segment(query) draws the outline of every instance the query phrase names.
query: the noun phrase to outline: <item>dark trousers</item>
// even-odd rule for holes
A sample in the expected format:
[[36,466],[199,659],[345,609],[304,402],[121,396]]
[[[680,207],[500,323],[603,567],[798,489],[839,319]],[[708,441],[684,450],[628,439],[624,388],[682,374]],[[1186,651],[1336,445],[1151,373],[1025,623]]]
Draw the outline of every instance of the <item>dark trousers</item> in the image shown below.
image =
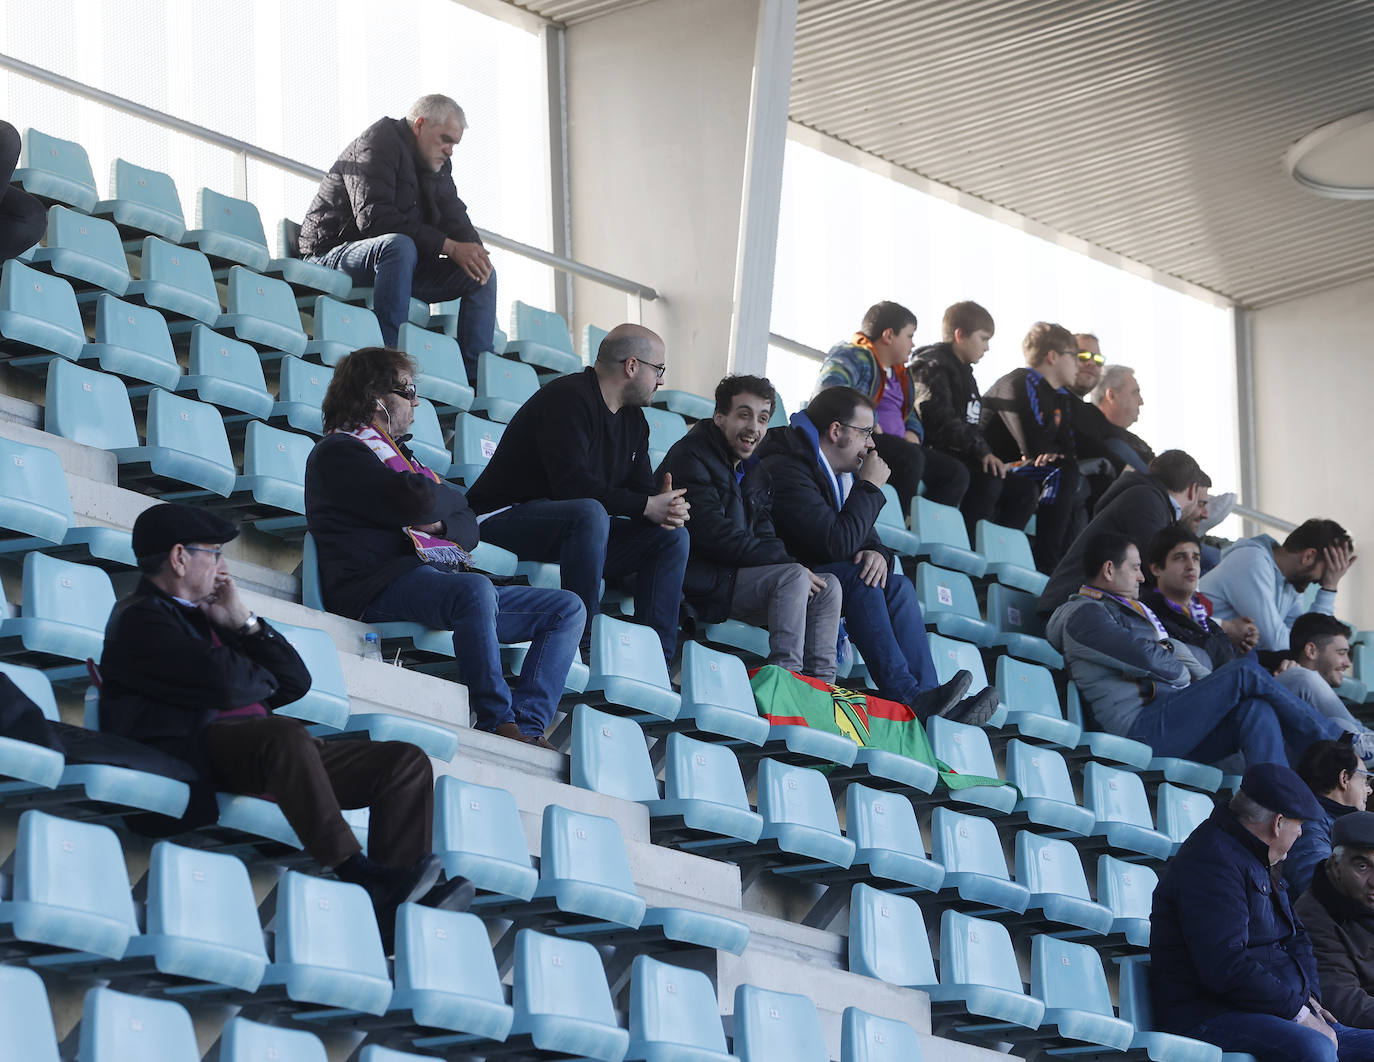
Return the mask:
[[969,473],[969,485],[960,508],[967,526],[970,543],[976,542],[976,526],[979,520],[987,520],[1000,525],[1024,531],[1032,515],[1036,514],[1041,483],[1021,477],[1012,476],[1000,477],[984,472],[979,461],[968,461],[964,463]]
[[[1056,463],[1060,476],[1054,501],[1040,504],[1037,509],[1036,533],[1033,544],[1033,552],[1038,570],[1042,572],[1053,572],[1072,540],[1072,526],[1074,511],[1079,502],[1077,495],[1080,479],[1077,461],[1072,457]],[[1040,481],[1035,481],[1038,490]]]
[[921,483],[925,485],[924,496],[932,502],[958,507],[969,485],[969,471],[962,462],[948,455],[892,434],[874,434],[876,452],[891,469],[889,481],[896,491],[905,516],[909,516],[912,501]]
[[301,722],[286,716],[271,716],[221,720],[206,729],[203,741],[217,787],[234,793],[274,798],[308,853],[323,867],[335,867],[362,849],[339,809],[370,807],[369,858],[386,866],[406,866],[430,851],[432,840],[433,776],[427,755],[410,743],[342,739],[325,742],[312,736]]
[[40,201],[22,189],[9,184],[21,151],[21,138],[15,127],[0,120],[0,261],[9,260],[39,242],[46,228],[46,211]]

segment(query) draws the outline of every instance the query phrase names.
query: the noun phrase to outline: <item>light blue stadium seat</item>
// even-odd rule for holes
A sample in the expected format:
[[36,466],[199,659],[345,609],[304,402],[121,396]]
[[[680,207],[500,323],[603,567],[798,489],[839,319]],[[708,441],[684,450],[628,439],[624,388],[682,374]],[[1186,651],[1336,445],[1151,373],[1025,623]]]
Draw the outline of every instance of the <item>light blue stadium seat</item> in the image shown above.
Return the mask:
[[1009,933],[1004,925],[948,909],[942,913],[940,936],[940,984],[927,988],[933,1007],[958,1002],[969,1014],[994,1019],[993,1037],[997,1039],[999,1025],[1006,1023],[1032,1029],[1040,1027],[1044,1013],[1044,1002],[1025,993]]
[[230,502],[242,520],[253,523],[261,530],[295,537],[305,528],[304,471],[314,441],[303,435],[285,431],[255,420],[247,423],[244,441],[243,474],[236,477]]
[[758,714],[745,665],[737,657],[689,640],[683,644],[681,706],[678,721],[690,724],[690,732],[706,740],[721,740],[733,746],[761,746],[767,739],[770,725]]
[[[934,715],[926,724],[935,756],[959,774],[1000,777],[986,732],[979,728],[951,721]],[[957,804],[965,804],[977,814],[1006,814],[1012,812],[1017,800],[1016,790],[1006,785],[980,786],[949,790],[948,799]]]
[[44,430],[82,444],[100,449],[115,450],[137,447],[138,437],[127,392],[123,384],[115,377],[66,362],[58,362],[48,374],[45,387],[45,413]]
[[[722,847],[727,849],[740,843],[753,844],[759,839],[763,824],[761,816],[750,808],[738,760],[728,746],[702,742],[676,732],[668,735],[665,769],[664,799],[648,804],[655,823],[657,843],[665,843],[657,835],[659,830],[674,835],[672,845],[683,850],[714,854]],[[639,728],[629,720],[617,720],[618,725]]]
[[[108,574],[98,568],[60,560],[33,551],[24,556],[21,615],[0,621],[0,646],[10,663],[35,664],[45,670],[56,669],[51,677],[62,682],[84,672],[84,660],[101,656],[105,626],[116,597]],[[75,661],[79,664],[63,668],[64,661]]]
[[446,1033],[419,1038],[415,1045],[426,1049],[469,1045],[482,1041],[503,1042],[510,1033],[514,1011],[506,1001],[485,925],[476,915],[439,910],[408,902],[400,907],[397,918],[394,990],[387,1017],[406,1015],[414,1024]]
[[582,360],[575,352],[566,322],[557,312],[537,308],[517,300],[512,303],[510,337],[506,345],[505,355],[532,365],[559,373],[578,372],[583,366]]
[[517,936],[513,996],[514,1016],[511,1035],[541,1051],[558,1052],[554,1057],[579,1057],[611,1062],[621,1062],[629,1046],[629,1033],[618,1025],[600,957],[591,944],[520,929]]
[[538,377],[533,367],[486,351],[478,359],[476,395],[469,407],[472,411],[485,413],[491,420],[508,424],[522,404],[539,389]]
[[592,621],[589,690],[604,695],[608,710],[633,716],[643,714],[666,720],[676,719],[681,709],[681,696],[672,690],[660,640],[651,628],[599,614]]
[[1125,861],[1105,853],[1098,856],[1097,871],[1097,888],[1100,901],[1113,912],[1111,935],[1123,937],[1127,944],[1140,948],[1148,947],[1153,893],[1158,880],[1156,873],[1149,867]]
[[101,370],[135,383],[147,383],[167,389],[176,389],[182,375],[165,319],[156,309],[124,302],[109,294],[101,294],[96,301],[95,340],[85,346],[80,360],[96,362]]
[[573,785],[627,800],[653,804],[661,798],[642,730],[632,721],[598,711],[583,704],[574,706],[570,758],[570,779]]
[[432,1062],[433,1055],[422,1055],[393,1049],[376,1044],[368,1044],[363,1046],[357,1062]]
[[1060,924],[1084,929],[1095,935],[1106,935],[1111,929],[1114,914],[1106,906],[1092,901],[1079,853],[1070,842],[1039,835],[1023,830],[1017,833],[1015,850],[1016,880],[1028,889],[1031,898],[1027,910],[1041,911],[1045,919]]
[[334,372],[331,368],[306,362],[299,358],[281,358],[279,387],[277,399],[272,408],[271,419],[274,426],[285,426],[317,437],[323,435],[321,404]]
[[741,1062],[827,1062],[827,1052],[815,1004],[806,996],[769,990],[746,984],[736,986],[734,1001],[734,1049]]
[[434,407],[428,400],[420,399],[413,411],[412,437],[408,444],[414,454],[441,478],[448,476],[452,463],[452,458]]
[[558,911],[589,919],[637,928],[643,920],[646,904],[635,888],[622,835],[614,820],[572,811],[551,803],[544,808],[541,849],[540,880],[534,898],[551,900]]
[[1048,576],[1036,569],[1028,538],[1024,531],[1006,527],[987,520],[979,520],[975,527],[976,551],[985,557],[988,566],[986,574],[1002,585],[1038,596],[1048,583]]
[[453,338],[440,332],[430,331],[407,322],[400,326],[397,346],[411,357],[416,367],[414,382],[418,394],[434,403],[437,412],[443,416],[469,409],[475,397],[474,390],[467,381],[466,370],[460,349]]
[[1213,798],[1206,794],[1180,788],[1167,782],[1160,785],[1156,792],[1158,830],[1169,838],[1172,845],[1171,854],[1176,853],[1193,830],[1210,816],[1215,806]]
[[1006,780],[1021,793],[1012,814],[1025,815],[1028,822],[1074,837],[1090,837],[1096,821],[1094,814],[1077,803],[1065,758],[1052,749],[1013,739],[1006,744]]
[[98,200],[93,173],[85,148],[80,143],[60,139],[27,127],[22,135],[20,156],[10,181],[19,185],[26,191],[44,201],[64,203],[90,214]]
[[505,425],[487,420],[470,413],[464,413],[457,417],[452,448],[452,459],[449,474],[451,478],[470,487],[486,467],[495,451],[505,430]]
[[589,324],[583,327],[582,336],[582,350],[585,363],[589,365],[595,361],[602,341],[609,334],[609,330]]
[[850,898],[848,964],[850,970],[891,984],[927,990],[937,982],[923,915],[916,901],[910,897],[883,891],[861,882],[853,886]]
[[1000,703],[1006,706],[1006,724],[1016,730],[1024,739],[1067,749],[1076,748],[1081,733],[1081,727],[1065,719],[1060,708],[1058,693],[1050,670],[1041,665],[1030,663],[1004,655],[997,659],[995,674]]
[[995,583],[988,586],[986,607],[988,620],[998,631],[992,640],[992,645],[1005,646],[1010,655],[1056,669],[1062,669],[1064,665],[1062,656],[1044,637],[1044,623],[1035,609],[1037,599],[1035,595]]
[[0,1062],[59,1062],[57,1038],[46,990],[40,976],[31,970],[12,965],[1,965],[0,970],[0,1028],[5,1030],[4,1040],[0,1044]]
[[1148,783],[1152,785],[1161,780],[1190,789],[1213,794],[1222,786],[1223,776],[1220,768],[1179,757],[1168,757],[1152,756],[1145,771]]
[[848,868],[852,864],[856,850],[855,842],[841,834],[833,801],[825,776],[812,768],[783,764],[772,758],[760,760],[757,788],[758,810],[764,821],[760,842],[772,842],[764,848],[773,850],[761,855],[776,873],[792,876],[808,876],[818,869],[828,867]]
[[156,236],[148,236],[143,241],[137,276],[128,286],[126,296],[139,298],[147,305],[158,309],[170,318],[198,321],[213,327],[223,314],[209,259],[196,249],[166,242]]
[[1122,1052],[1131,1046],[1135,1033],[1134,1025],[1115,1016],[1100,957],[1092,947],[1039,933],[1032,939],[1031,960],[1031,994],[1045,1004],[1041,1033],[1052,1027],[1057,1036],[1055,1045],[1081,1049],[1083,1045],[1094,1045]]
[[901,794],[880,791],[852,782],[846,790],[846,824],[848,836],[856,845],[852,867],[865,869],[868,879],[881,883],[881,887],[895,893],[938,892],[943,885],[945,870],[941,864],[927,857],[920,829],[911,802]]
[[1124,764],[1135,770],[1146,770],[1154,757],[1152,748],[1147,744],[1117,735],[1088,729],[1081,699],[1075,684],[1071,680],[1067,686],[1065,702],[1066,716],[1070,722],[1077,723],[1082,729],[1079,740],[1079,751],[1086,750],[1094,758],[1114,763]]
[[883,544],[903,556],[914,557],[920,545],[920,537],[908,530],[905,515],[902,511],[899,498],[895,489],[889,484],[884,484],[881,489],[884,496],[884,503],[875,524],[875,528]]
[[197,195],[196,208],[197,227],[186,232],[182,240],[184,244],[197,247],[209,257],[227,264],[234,263],[260,273],[267,269],[270,258],[264,230],[257,207],[250,202],[221,194],[202,187]]
[[645,955],[638,955],[632,963],[629,1017],[629,1047],[625,1057],[628,1062],[739,1062],[728,1051],[718,1009],[715,989],[706,973],[663,963]]
[[339,299],[348,299],[352,286],[348,273],[316,263],[302,260],[299,254],[299,224],[288,219],[280,219],[277,230],[279,257],[272,259],[265,268],[268,274],[280,277],[291,286],[298,296],[308,298],[317,292]]
[[919,1039],[914,1029],[905,1022],[868,1013],[854,1006],[845,1007],[842,1017],[841,1046],[841,1062],[923,1062]]
[[0,355],[18,367],[43,366],[54,358],[76,360],[85,348],[85,333],[73,288],[65,279],[38,271],[16,259],[5,261],[0,278]]
[[940,568],[922,561],[918,566],[915,583],[925,623],[933,627],[943,635],[981,645],[991,645],[997,632],[995,626],[981,618],[972,582],[964,573]]
[[648,423],[649,433],[649,450],[650,464],[656,469],[672,445],[685,436],[687,429],[686,421],[678,414],[646,406],[642,411]]
[[708,643],[733,650],[753,664],[761,663],[768,657],[771,651],[769,632],[765,628],[728,618],[720,622],[703,625],[698,634]]
[[291,1062],[328,1062],[324,1047],[317,1037],[308,1031],[254,1022],[241,1016],[230,1020],[225,1027],[220,1043],[219,1062],[274,1062],[285,1059]]
[[504,789],[482,786],[445,774],[437,780],[435,799],[434,851],[441,856],[448,876],[465,876],[473,882],[479,893],[473,907],[479,910],[487,898],[530,900],[538,885],[538,874],[532,866],[518,809],[512,795]]
[[[416,297],[411,297],[408,306],[408,322],[424,328],[428,324],[430,317],[430,306]],[[375,295],[374,288],[370,286],[360,287],[355,285],[351,289],[347,300],[356,303],[360,301],[368,310],[375,312]]]
[[146,445],[113,449],[120,466],[120,485],[159,495],[183,491],[189,486],[227,498],[233,491],[237,476],[222,417],[214,407],[155,388],[150,392],[147,410]]
[[[684,391],[662,388],[653,395],[653,404],[679,414],[689,420],[711,419],[714,413],[714,402],[712,398]],[[786,418],[775,414],[769,421],[774,424],[786,423]]]
[[326,295],[319,295],[314,302],[312,334],[304,349],[304,356],[332,367],[352,351],[365,347],[384,346],[381,331],[375,314],[369,309],[339,301]]
[[1104,836],[1112,848],[1160,860],[1167,859],[1174,848],[1170,839],[1154,828],[1143,784],[1139,775],[1090,761],[1084,768],[1084,805],[1095,814],[1094,836]]
[[957,895],[962,908],[993,909],[989,917],[998,917],[998,912],[1024,913],[1030,898],[1026,885],[1011,880],[996,829],[991,820],[962,814],[937,805],[932,814],[932,858],[945,868],[943,890]]
[[235,856],[184,847],[163,841],[153,846],[147,879],[146,934],[132,938],[126,957],[149,956],[160,974],[253,992],[261,982],[268,963],[251,882],[245,864]]
[[279,352],[302,357],[306,350],[307,340],[291,288],[283,281],[254,273],[240,264],[229,269],[226,310],[215,322],[216,329],[230,331],[239,339],[252,345],[266,357],[277,357]]
[[1119,959],[1119,985],[1120,1017],[1133,1025],[1135,1034],[1130,1046],[1134,1050],[1146,1052],[1149,1059],[1159,1062],[1221,1062],[1224,1056],[1219,1047],[1179,1035],[1155,1031],[1153,1014],[1148,981],[1148,962],[1144,957],[1127,956]]
[[254,348],[245,343],[219,334],[202,324],[198,323],[191,327],[187,374],[176,381],[177,392],[215,406],[224,412],[264,420],[271,415],[274,399],[267,389],[261,362]]
[[[27,740],[0,735],[0,802],[8,792],[29,793],[33,787],[52,790],[60,784],[65,766],[65,759],[62,753]],[[9,677],[22,692],[37,704],[46,719],[56,720],[59,716],[50,684],[42,673],[31,669],[0,663],[0,672]]]
[[378,1014],[384,1014],[393,992],[371,902],[363,887],[287,871],[278,884],[278,902],[273,960],[263,978],[263,987],[281,985],[290,1001]]
[[[967,642],[937,634],[929,634],[928,639],[929,647],[936,670],[938,681],[942,683],[950,681],[959,670],[968,670],[972,678],[967,695],[972,696],[984,690],[990,685],[982,656],[977,646]],[[994,730],[1005,723],[1006,708],[1000,705],[985,725]]]
[[49,949],[122,959],[131,939],[139,934],[124,857],[118,838],[109,827],[52,816],[34,809],[20,815],[14,858],[13,879],[7,896],[0,897],[0,939],[16,940]]
[[963,572],[975,578],[980,578],[986,573],[987,561],[970,547],[964,518],[957,508],[932,502],[920,495],[911,501],[910,528],[919,538],[918,556],[927,557],[938,566]]
[[96,203],[92,214],[110,218],[128,238],[137,238],[153,235],[178,244],[185,234],[184,216],[178,192],[172,177],[166,173],[137,166],[121,158],[112,161],[109,189],[111,198]]
[[65,277],[78,289],[98,289],[122,296],[131,280],[119,233],[114,224],[106,220],[79,213],[61,205],[54,205],[48,209],[48,223],[43,245],[34,251],[31,262],[45,265],[53,272]]
[[125,1062],[155,1059],[159,1062],[199,1062],[201,1055],[190,1016],[184,1008],[175,1002],[127,994],[96,986],[86,993],[80,1030],[77,1057],[83,1062]]
[[304,697],[273,709],[275,714],[290,716],[334,730],[346,729],[351,711],[346,682],[337,650],[331,637],[326,631],[316,628],[293,625],[273,619],[270,623],[296,650],[310,673],[311,687]]

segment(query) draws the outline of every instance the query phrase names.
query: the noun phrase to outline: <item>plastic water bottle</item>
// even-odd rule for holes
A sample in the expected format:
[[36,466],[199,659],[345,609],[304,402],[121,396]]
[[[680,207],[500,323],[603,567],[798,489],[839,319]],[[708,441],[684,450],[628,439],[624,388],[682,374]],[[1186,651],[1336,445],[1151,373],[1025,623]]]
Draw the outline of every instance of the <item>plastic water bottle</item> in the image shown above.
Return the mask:
[[361,655],[364,660],[382,662],[379,633],[369,631],[364,635]]

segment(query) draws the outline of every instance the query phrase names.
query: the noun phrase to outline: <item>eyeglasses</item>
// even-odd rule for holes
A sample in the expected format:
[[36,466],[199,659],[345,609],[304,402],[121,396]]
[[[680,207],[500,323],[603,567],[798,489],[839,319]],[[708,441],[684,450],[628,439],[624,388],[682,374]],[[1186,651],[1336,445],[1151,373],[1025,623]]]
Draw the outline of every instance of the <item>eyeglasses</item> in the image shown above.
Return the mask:
[[414,400],[417,394],[417,390],[413,383],[405,388],[394,388],[389,392],[409,401]]
[[875,427],[869,427],[865,428],[842,422],[839,422],[845,427],[858,432],[864,435],[866,439],[872,439],[875,431]]
[[1101,354],[1088,351],[1077,351],[1077,359],[1082,362],[1091,362],[1100,365],[1104,364],[1106,358]]
[[222,548],[209,548],[194,546],[184,546],[183,548],[188,552],[193,552],[204,553],[212,556],[217,560],[222,557],[223,553]]
[[666,364],[656,364],[640,358],[634,357],[622,359],[621,364],[632,360],[651,367],[655,369],[657,374],[657,378],[661,380],[666,370]]

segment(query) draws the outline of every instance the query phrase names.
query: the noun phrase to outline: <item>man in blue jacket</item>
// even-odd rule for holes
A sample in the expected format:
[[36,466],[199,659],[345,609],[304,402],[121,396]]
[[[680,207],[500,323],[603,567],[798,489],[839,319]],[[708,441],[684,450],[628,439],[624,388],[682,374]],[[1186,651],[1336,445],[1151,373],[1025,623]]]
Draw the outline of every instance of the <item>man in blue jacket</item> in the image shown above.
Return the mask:
[[1190,836],[1167,865],[1154,894],[1151,921],[1151,985],[1155,1017],[1160,1029],[1213,1043],[1227,1051],[1252,1053],[1261,1062],[1359,1062],[1374,1059],[1374,1031],[1344,1027],[1321,1005],[1318,975],[1308,934],[1294,914],[1279,877],[1279,866],[1307,820],[1322,813],[1309,788],[1288,767],[1271,763],[1250,766],[1229,806],[1219,807]]

